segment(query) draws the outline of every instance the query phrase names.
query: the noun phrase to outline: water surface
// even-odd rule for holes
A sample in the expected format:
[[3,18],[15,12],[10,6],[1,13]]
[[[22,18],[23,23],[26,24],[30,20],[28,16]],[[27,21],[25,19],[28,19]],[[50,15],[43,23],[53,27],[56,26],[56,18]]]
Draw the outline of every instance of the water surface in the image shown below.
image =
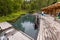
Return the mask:
[[13,22],[14,27],[18,30],[20,30],[24,32],[28,35],[35,39],[37,35],[37,28],[36,31],[34,27],[35,23],[34,25],[35,20],[35,16],[29,14],[24,16],[23,16],[19,18],[18,19],[14,24]]

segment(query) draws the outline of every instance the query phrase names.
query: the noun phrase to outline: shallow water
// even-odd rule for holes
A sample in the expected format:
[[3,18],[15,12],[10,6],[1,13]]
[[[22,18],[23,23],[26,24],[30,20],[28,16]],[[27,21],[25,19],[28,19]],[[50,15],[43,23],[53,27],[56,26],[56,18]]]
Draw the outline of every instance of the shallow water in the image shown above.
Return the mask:
[[36,39],[37,33],[37,28],[35,31],[34,27],[35,17],[34,16],[29,14],[30,15],[26,15],[21,17],[14,23],[13,22],[14,27],[18,30],[20,30],[24,32],[28,35],[35,39]]
[[34,23],[29,22],[20,23],[22,24],[22,25],[25,29],[25,31],[24,32],[33,38],[36,38],[37,30],[34,29]]

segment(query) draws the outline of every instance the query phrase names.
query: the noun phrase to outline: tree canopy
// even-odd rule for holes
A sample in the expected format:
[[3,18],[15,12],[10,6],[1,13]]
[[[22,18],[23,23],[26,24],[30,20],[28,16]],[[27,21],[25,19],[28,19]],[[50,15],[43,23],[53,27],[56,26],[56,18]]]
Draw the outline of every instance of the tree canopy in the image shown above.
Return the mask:
[[16,12],[21,10],[25,10],[30,11],[36,10],[36,11],[41,9],[43,7],[50,5],[55,2],[57,2],[57,0],[29,0],[31,1],[23,0],[0,0],[0,16],[5,16],[12,13],[12,12]]
[[6,16],[6,15],[16,11],[21,9],[22,0],[0,0],[0,15],[2,16]]

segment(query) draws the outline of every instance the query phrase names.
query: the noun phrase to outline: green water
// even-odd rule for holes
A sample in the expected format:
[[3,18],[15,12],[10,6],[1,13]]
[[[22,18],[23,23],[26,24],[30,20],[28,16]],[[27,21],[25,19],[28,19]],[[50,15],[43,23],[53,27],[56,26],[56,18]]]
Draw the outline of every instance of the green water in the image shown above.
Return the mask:
[[14,28],[18,29],[16,30],[21,30],[22,31],[31,37],[35,39],[37,38],[38,29],[35,29],[34,25],[35,26],[34,22],[35,24],[35,18],[36,20],[35,16],[31,15],[32,14],[28,14],[23,16],[22,16],[17,19],[16,22],[12,23]]
[[60,16],[58,16],[58,19],[60,19]]
[[29,14],[28,14],[24,16],[22,16],[19,18],[18,18],[16,22],[12,23],[17,30],[21,30],[24,31],[24,29],[21,24],[21,23],[28,22],[34,23],[35,17],[33,15]]
[[30,36],[35,39],[37,35],[37,28],[36,31],[34,27],[35,23],[34,25],[35,20],[35,16],[31,15],[32,14],[29,14],[22,16],[15,21],[17,22],[12,23],[15,29],[16,28],[18,30],[20,30],[24,32]]

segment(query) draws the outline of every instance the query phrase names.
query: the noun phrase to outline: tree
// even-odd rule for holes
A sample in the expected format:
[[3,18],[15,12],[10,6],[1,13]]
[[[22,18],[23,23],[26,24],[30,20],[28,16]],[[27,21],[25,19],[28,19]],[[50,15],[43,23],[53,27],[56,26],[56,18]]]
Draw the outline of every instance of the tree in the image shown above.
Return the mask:
[[21,9],[21,5],[23,1],[21,0],[0,0],[0,14],[1,16],[5,16],[12,13],[13,12],[15,12]]
[[12,8],[10,4],[12,3],[8,3],[12,1],[8,0],[10,1],[6,0],[0,0],[0,15],[4,15],[5,16],[9,11],[9,14],[12,10],[10,9]]

